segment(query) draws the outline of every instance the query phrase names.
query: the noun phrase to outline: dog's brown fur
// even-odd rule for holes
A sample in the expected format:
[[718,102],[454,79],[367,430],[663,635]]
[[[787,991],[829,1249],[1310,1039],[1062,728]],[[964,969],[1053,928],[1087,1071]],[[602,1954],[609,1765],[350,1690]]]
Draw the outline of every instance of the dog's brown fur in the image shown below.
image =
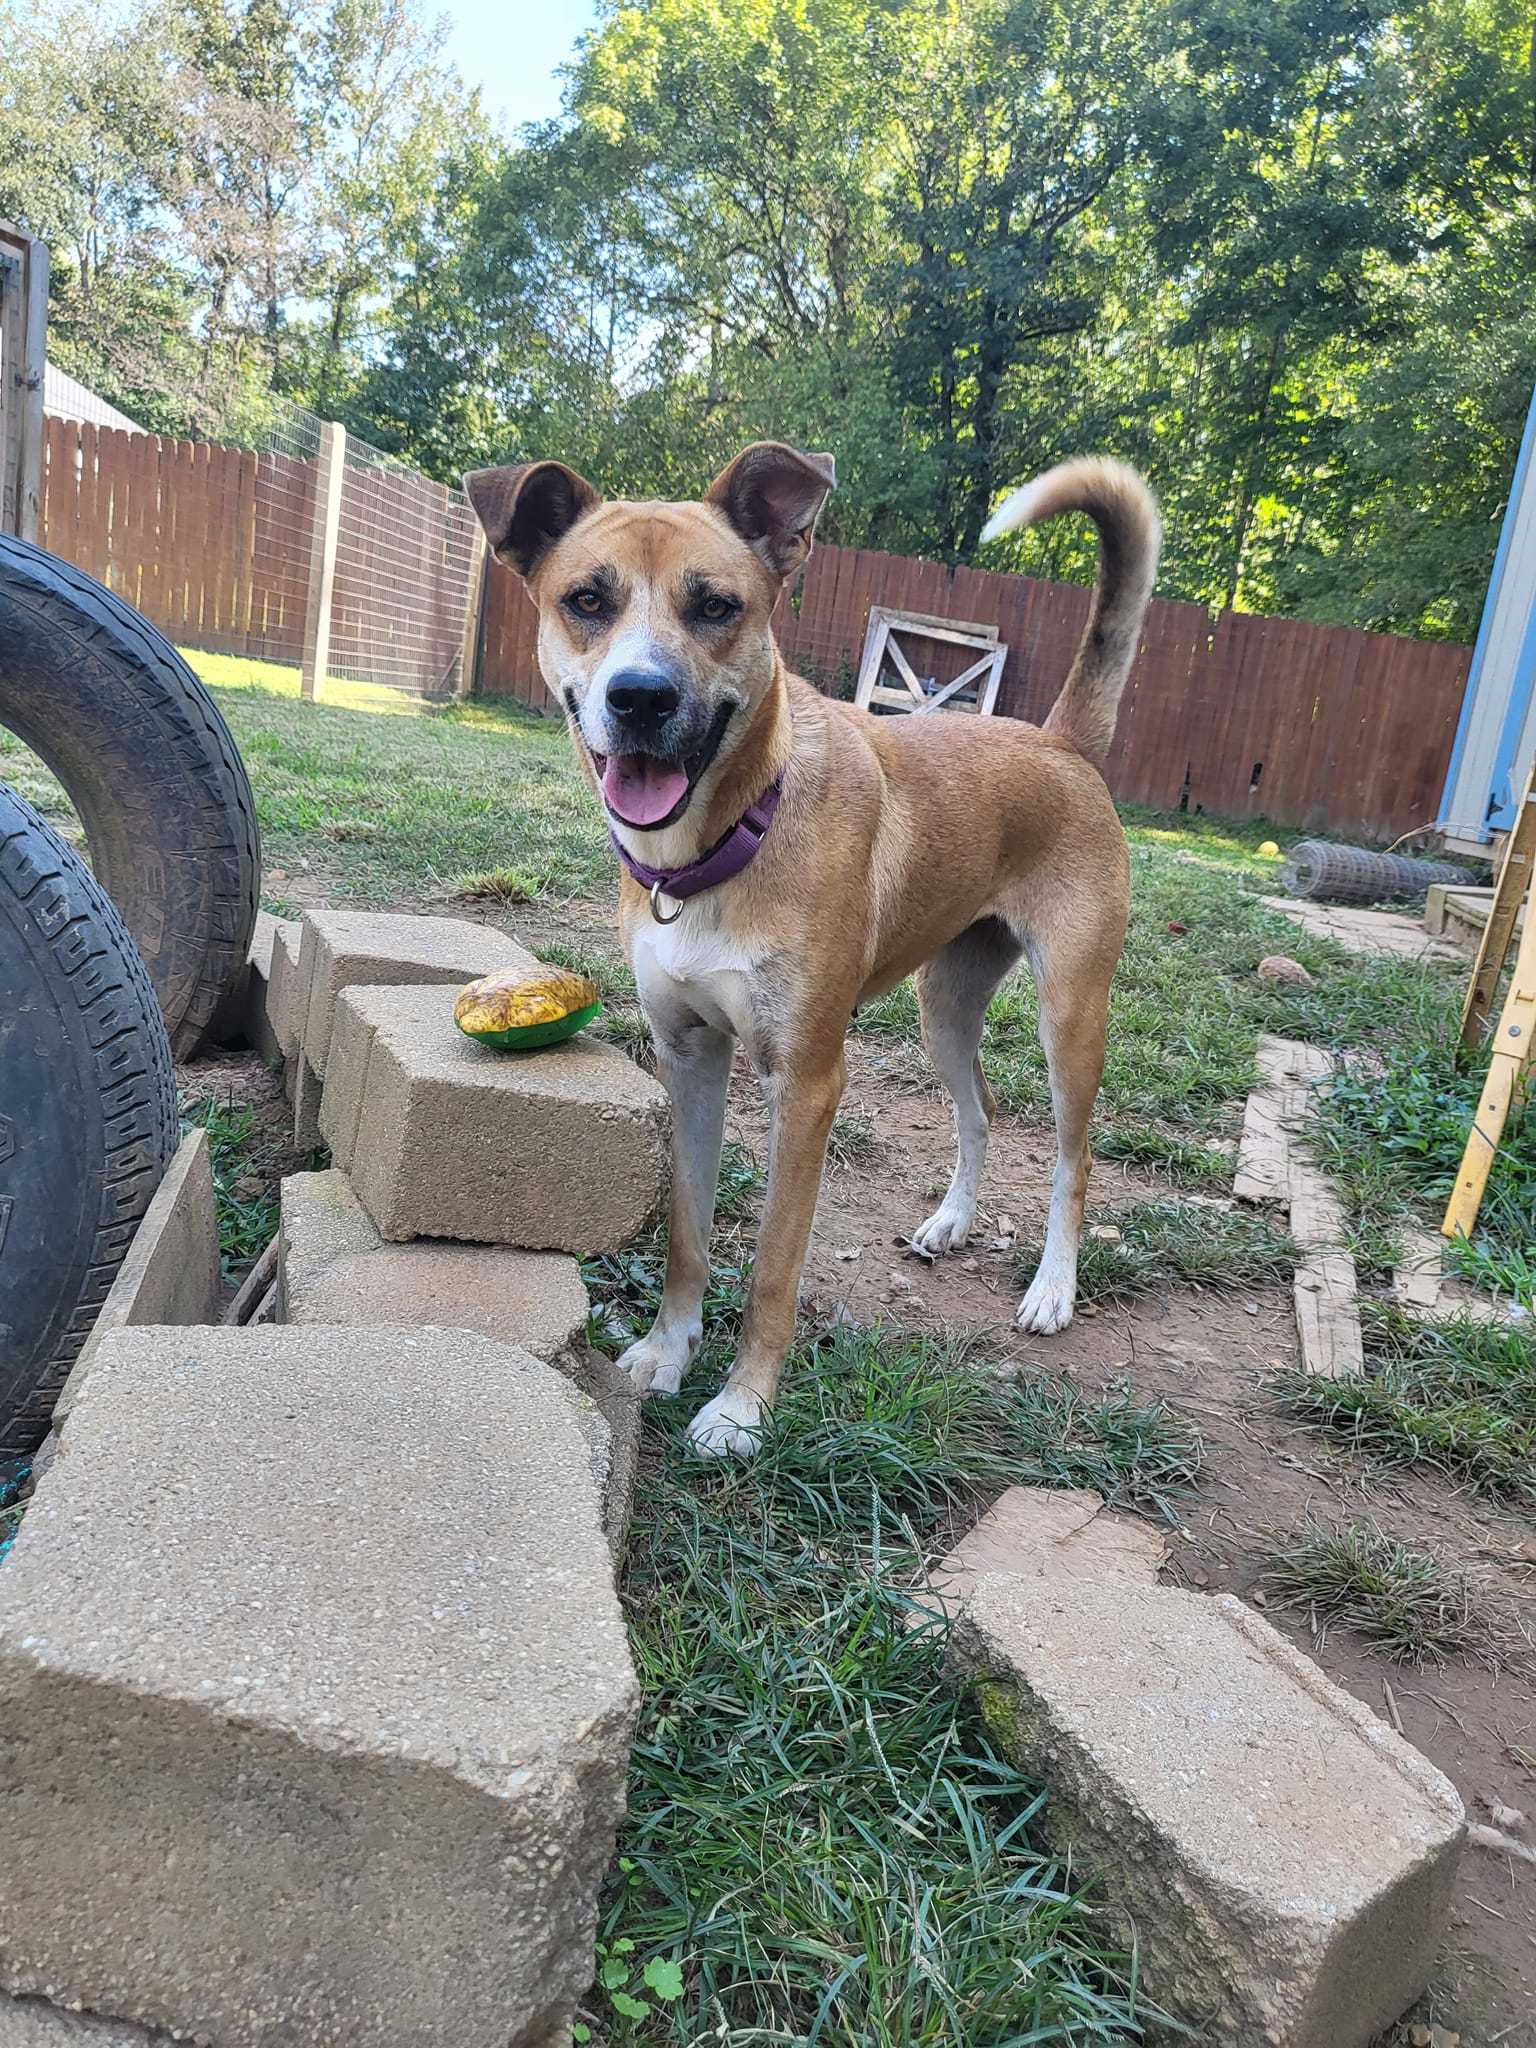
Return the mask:
[[[976,1055],[987,1001],[1023,954],[1036,977],[1059,1147],[1046,1252],[1019,1314],[1022,1327],[1048,1333],[1069,1321],[1088,1167],[1088,1123],[1102,1074],[1109,987],[1129,914],[1126,842],[1097,765],[1108,745],[1156,569],[1159,523],[1147,488],[1118,463],[1072,461],[1012,495],[989,532],[1080,509],[1101,532],[1100,572],[1089,623],[1067,682],[1043,727],[960,714],[880,719],[824,697],[784,669],[770,619],[785,583],[803,563],[833,473],[830,460],[765,443],[744,451],[696,505],[609,503],[556,463],[479,473],[465,481],[495,552],[524,576],[540,611],[540,663],[547,685],[566,704],[588,779],[614,662],[644,656],[674,678],[700,719],[734,702],[725,738],[678,822],[653,831],[617,827],[632,852],[652,866],[679,866],[715,842],[782,770],[783,802],[756,860],[733,880],[686,903],[675,925],[658,925],[645,890],[625,877],[619,914],[676,1120],[668,1270],[658,1322],[624,1359],[641,1391],[675,1391],[698,1343],[733,1038],[745,1044],[772,1107],[771,1160],[754,1276],[737,1358],[723,1390],[693,1421],[702,1449],[746,1451],[772,1398],[794,1329],[799,1283],[830,1129],[845,1083],[844,1039],[853,1009],[916,971],[925,1042],[954,1100],[961,1153],[946,1204],[916,1234],[934,1252],[960,1248],[970,1227],[992,1101]],[[741,608],[720,626],[695,616],[700,588],[730,596]],[[590,621],[571,608],[596,586],[608,610]]]

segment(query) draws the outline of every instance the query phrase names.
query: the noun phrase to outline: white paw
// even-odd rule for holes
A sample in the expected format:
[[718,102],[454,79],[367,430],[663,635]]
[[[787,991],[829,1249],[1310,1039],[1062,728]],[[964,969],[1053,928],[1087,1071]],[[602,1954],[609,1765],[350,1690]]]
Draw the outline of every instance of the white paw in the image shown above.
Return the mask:
[[759,1397],[747,1389],[727,1386],[694,1417],[687,1431],[688,1440],[696,1451],[715,1457],[750,1457],[758,1447],[766,1406]]
[[673,1395],[678,1392],[692,1352],[692,1346],[660,1337],[654,1331],[629,1346],[617,1361],[619,1369],[627,1374],[637,1394],[657,1396]]
[[912,1243],[920,1251],[932,1257],[963,1249],[968,1240],[974,1221],[974,1204],[964,1204],[947,1196],[942,1206],[913,1232]]
[[1016,1325],[1023,1331],[1038,1334],[1053,1334],[1065,1328],[1072,1321],[1075,1303],[1075,1275],[1050,1274],[1043,1266],[1036,1274],[1016,1313]]

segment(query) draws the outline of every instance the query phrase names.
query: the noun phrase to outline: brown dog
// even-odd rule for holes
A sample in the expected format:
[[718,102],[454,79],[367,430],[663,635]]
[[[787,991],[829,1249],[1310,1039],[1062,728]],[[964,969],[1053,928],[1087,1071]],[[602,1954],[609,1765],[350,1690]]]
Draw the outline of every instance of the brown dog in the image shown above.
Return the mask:
[[733,1043],[745,1046],[771,1109],[770,1167],[755,1267],[738,1354],[723,1390],[693,1418],[691,1440],[713,1453],[750,1451],[794,1333],[799,1283],[831,1125],[845,1085],[844,1039],[854,1009],[916,971],[925,1044],[954,1102],[959,1154],[947,1196],[914,1239],[934,1255],[963,1247],[972,1225],[993,1102],[977,1058],[986,1004],[1003,977],[1026,955],[1038,987],[1058,1146],[1044,1255],[1017,1314],[1021,1329],[1049,1334],[1071,1320],[1089,1154],[1088,1124],[1103,1070],[1108,992],[1129,915],[1125,838],[1100,773],[1155,574],[1160,532],[1154,501],[1135,473],[1108,460],[1073,460],[1013,494],[993,519],[988,535],[1076,509],[1099,527],[1102,561],[1088,625],[1066,685],[1042,728],[962,714],[877,718],[821,695],[785,670],[770,624],[780,593],[808,556],[815,521],[834,480],[832,459],[768,442],[745,449],[695,504],[607,502],[570,469],[552,461],[478,472],[465,485],[497,556],[524,577],[540,612],[540,670],[567,710],[579,758],[605,806],[626,868],[620,924],[675,1115],[669,1257],[660,1315],[621,1360],[641,1392],[675,1393],[698,1345]]

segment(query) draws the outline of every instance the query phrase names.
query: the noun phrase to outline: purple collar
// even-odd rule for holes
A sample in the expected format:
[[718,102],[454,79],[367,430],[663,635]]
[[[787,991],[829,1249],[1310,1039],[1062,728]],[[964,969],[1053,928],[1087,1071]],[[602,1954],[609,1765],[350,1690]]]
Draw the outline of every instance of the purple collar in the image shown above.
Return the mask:
[[665,917],[658,904],[663,894],[681,903],[736,876],[752,862],[763,842],[782,798],[782,773],[755,801],[725,835],[696,860],[676,869],[654,868],[636,859],[625,847],[610,824],[610,838],[628,874],[650,891],[652,915],[661,923],[674,922],[681,909]]

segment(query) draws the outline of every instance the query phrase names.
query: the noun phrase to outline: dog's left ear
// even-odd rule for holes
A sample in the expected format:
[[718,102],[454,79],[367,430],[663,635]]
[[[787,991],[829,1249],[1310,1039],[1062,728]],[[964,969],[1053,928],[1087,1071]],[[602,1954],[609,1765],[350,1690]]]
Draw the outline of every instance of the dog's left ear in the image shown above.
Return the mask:
[[721,510],[737,533],[775,575],[786,579],[801,566],[809,554],[815,522],[836,481],[834,457],[826,453],[802,453],[782,443],[762,441],[743,450],[711,484],[703,500]]

